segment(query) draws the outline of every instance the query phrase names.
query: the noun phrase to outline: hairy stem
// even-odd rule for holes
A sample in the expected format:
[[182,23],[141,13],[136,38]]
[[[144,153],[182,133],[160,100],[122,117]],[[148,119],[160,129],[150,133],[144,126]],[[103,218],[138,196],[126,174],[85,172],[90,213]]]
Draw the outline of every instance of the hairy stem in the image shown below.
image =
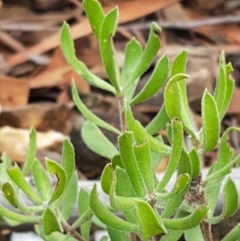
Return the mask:
[[63,228],[65,232],[71,235],[79,241],[86,241],[76,230],[72,229],[72,227],[66,222],[62,220],[61,223]]
[[[202,221],[201,228],[204,235],[204,237],[205,241],[213,241],[212,236],[211,230],[211,226],[208,222],[204,221]],[[206,201],[204,192],[202,189],[201,194],[201,204],[206,205]],[[203,187],[202,188],[203,190]]]
[[118,97],[118,102],[119,116],[120,120],[121,130],[123,133],[126,129],[126,122],[125,118],[124,103],[124,95],[122,95]]

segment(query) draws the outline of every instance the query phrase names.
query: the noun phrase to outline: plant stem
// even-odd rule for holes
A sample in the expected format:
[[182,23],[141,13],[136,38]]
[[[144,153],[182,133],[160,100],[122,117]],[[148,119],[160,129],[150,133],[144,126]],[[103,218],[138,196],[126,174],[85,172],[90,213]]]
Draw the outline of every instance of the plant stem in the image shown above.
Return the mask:
[[122,95],[118,97],[118,102],[119,116],[120,120],[121,130],[123,133],[126,129],[126,122],[125,118],[124,103],[124,95]]
[[[201,226],[202,231],[204,235],[205,241],[212,241],[213,239],[212,240],[211,225],[209,223],[203,220]],[[202,189],[201,194],[201,204],[206,205],[206,203],[205,194],[203,190],[204,190],[204,187],[202,186],[203,191]]]
[[63,228],[66,233],[70,234],[79,241],[86,241],[76,230],[72,229],[72,227],[66,222],[62,220],[61,223]]

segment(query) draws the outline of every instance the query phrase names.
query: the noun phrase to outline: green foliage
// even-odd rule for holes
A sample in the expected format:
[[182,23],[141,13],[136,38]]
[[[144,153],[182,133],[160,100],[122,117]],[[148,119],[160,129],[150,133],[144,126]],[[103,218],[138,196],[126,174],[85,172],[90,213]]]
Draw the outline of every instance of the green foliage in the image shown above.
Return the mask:
[[[37,134],[35,130],[31,128],[29,148],[24,166],[22,170],[5,155],[1,157],[0,170],[1,192],[8,203],[7,207],[0,204],[0,215],[10,226],[26,222],[35,224],[35,229],[39,236],[48,241],[69,240],[88,241],[92,222],[107,229],[111,241],[131,241],[134,234],[144,241],[152,240],[152,237],[160,236],[160,240],[178,240],[183,234],[187,241],[196,235],[195,240],[201,241],[210,234],[206,232],[212,224],[216,224],[233,215],[238,210],[238,195],[236,186],[232,179],[225,176],[231,173],[232,166],[240,163],[240,155],[235,156],[233,148],[229,146],[228,137],[230,131],[239,131],[238,127],[230,127],[221,135],[220,125],[232,97],[234,82],[229,76],[232,71],[231,64],[226,64],[224,52],[221,53],[219,64],[219,73],[215,91],[213,95],[206,89],[202,98],[202,127],[199,131],[194,128],[188,104],[185,79],[190,77],[185,73],[187,61],[187,51],[182,51],[171,64],[166,54],[160,57],[156,64],[152,74],[146,84],[139,92],[135,93],[136,86],[141,77],[151,65],[161,46],[159,35],[161,30],[156,23],[152,23],[146,46],[144,50],[134,37],[125,47],[125,59],[123,68],[119,69],[116,59],[113,38],[116,31],[119,13],[117,7],[105,14],[98,0],[83,0],[83,6],[99,45],[102,61],[109,79],[108,82],[94,75],[76,56],[68,24],[64,22],[61,33],[62,50],[68,62],[77,73],[91,85],[107,91],[114,95],[119,103],[119,110],[121,122],[121,131],[104,121],[94,114],[83,104],[73,80],[71,87],[73,99],[77,107],[86,120],[81,129],[81,134],[85,143],[92,151],[110,160],[103,170],[100,183],[102,191],[109,197],[109,206],[103,203],[98,193],[99,187],[95,184],[90,192],[78,188],[78,177],[75,168],[75,159],[74,148],[69,140],[64,141],[61,164],[46,158],[45,163],[46,168],[35,158]],[[164,86],[164,102],[153,120],[145,128],[133,115],[132,106],[148,99],[155,95]],[[218,148],[217,160],[211,167],[204,181],[201,177],[201,154]],[[154,171],[162,157],[169,158],[168,165],[161,179],[157,178]],[[223,185],[223,207],[220,215],[213,216],[221,187]],[[240,239],[239,223],[222,241],[228,241]],[[117,146],[107,139],[100,127],[117,134]],[[165,143],[158,132],[166,128],[169,144]],[[79,215],[77,219],[71,226],[67,223],[73,211]],[[187,146],[184,141],[185,134],[189,135],[192,141],[192,146]],[[34,187],[27,182],[26,177],[29,173],[33,175]],[[22,192],[33,202],[30,206],[26,204]],[[175,181],[173,186],[169,185],[171,179]],[[107,236],[101,240],[109,240]],[[209,227],[201,229],[204,225]],[[79,227],[80,233],[76,232]]]

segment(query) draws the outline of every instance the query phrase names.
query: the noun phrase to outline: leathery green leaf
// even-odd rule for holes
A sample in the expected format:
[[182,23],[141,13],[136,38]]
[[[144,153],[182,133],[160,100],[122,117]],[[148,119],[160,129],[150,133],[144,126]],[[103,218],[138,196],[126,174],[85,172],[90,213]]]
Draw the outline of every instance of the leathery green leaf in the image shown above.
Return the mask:
[[89,121],[86,121],[82,126],[81,130],[81,134],[84,142],[90,150],[91,150],[101,156],[111,159],[116,155],[118,154],[118,151],[112,143],[113,142],[110,142],[102,132],[95,124]]
[[182,118],[180,93],[178,85],[178,81],[179,81],[188,77],[190,77],[188,75],[179,73],[179,74],[174,75],[168,82],[165,88],[164,95],[164,101],[166,109],[167,114],[170,119],[177,118],[180,120],[184,119]]
[[115,170],[117,166],[118,166],[122,168],[124,168],[122,163],[121,158],[119,154],[118,154],[113,157],[111,162],[112,164],[113,169]]
[[181,218],[173,219],[162,219],[163,222],[166,227],[170,229],[177,230],[183,230],[193,228],[200,224],[203,220],[207,213],[208,209],[208,207],[204,206],[203,207],[199,207],[198,209],[189,215],[185,217]]
[[208,216],[211,217],[213,214],[220,188],[221,182],[226,175],[231,172],[231,168],[233,164],[231,161],[234,155],[234,149],[228,145],[228,136],[230,131],[239,131],[240,129],[233,127],[229,127],[223,134],[221,138],[217,159],[215,163],[215,164],[211,170],[211,174],[209,170],[209,172],[207,177],[205,180],[205,189],[206,197],[209,207],[209,212]]
[[64,219],[65,220],[67,221],[71,215],[73,207],[75,203],[77,198],[78,186],[78,176],[77,171],[76,171],[72,173],[72,177],[70,179],[64,195],[61,207],[61,212]]
[[34,164],[33,162],[32,172],[34,179],[35,184],[37,189],[40,196],[43,201],[46,201],[50,200],[52,193],[52,187],[48,176],[46,172],[46,171],[42,165],[39,160],[35,159]]
[[112,165],[110,163],[105,166],[101,176],[101,186],[103,191],[108,195],[110,195],[111,188],[113,180],[114,177],[112,176],[114,175],[113,172]]
[[144,101],[150,98],[155,94],[156,94],[166,81],[169,73],[169,60],[166,54],[165,55],[161,57],[157,63],[155,68],[150,78],[146,84],[142,89],[134,98],[130,103],[131,103],[131,105],[139,103]]
[[139,230],[139,225],[132,223],[126,221],[116,216],[105,207],[101,202],[98,197],[96,184],[94,184],[93,188],[90,195],[90,205],[92,209],[92,210],[99,220],[101,221],[109,227],[124,231],[137,232],[138,234]]
[[[179,176],[178,177],[176,182],[173,188],[170,192],[162,193],[156,193],[156,199],[160,200],[167,199],[170,197],[172,197],[174,195],[181,193],[183,189],[185,189],[188,184],[189,184],[190,176],[186,173],[184,174],[183,174]],[[167,209],[166,207],[165,209]]]
[[231,100],[232,94],[233,94],[234,84],[234,80],[232,80],[229,76],[229,75],[233,70],[233,69],[230,63],[226,65],[224,51],[222,51],[220,55],[219,62],[219,71],[214,94],[214,97],[216,101],[217,107],[218,107],[220,120],[223,118]]
[[188,173],[191,178],[192,176],[192,164],[189,156],[186,150],[183,148],[182,150],[180,159],[178,165],[178,175],[186,173]]
[[152,23],[149,36],[145,49],[137,66],[134,71],[131,75],[126,81],[123,88],[125,92],[129,86],[135,81],[149,68],[151,63],[155,57],[161,45],[159,38],[159,36],[158,36],[161,30],[157,25],[156,23]]
[[2,186],[2,190],[5,196],[11,205],[15,207],[16,208],[18,208],[18,202],[16,194],[12,186],[8,183],[3,183]]
[[204,241],[204,239],[202,231],[200,225],[197,226],[191,229],[188,229],[184,231],[184,237],[186,241],[192,241],[194,236],[194,241]]
[[165,105],[163,105],[157,114],[145,128],[150,135],[154,135],[155,134],[160,130],[166,126],[166,125],[170,120],[167,114],[166,110]]
[[238,209],[238,191],[235,184],[230,177],[228,179],[225,184],[223,190],[224,201],[223,206],[223,210],[220,216],[209,218],[209,220],[208,221],[213,224],[215,224],[219,222],[232,216]]
[[159,183],[157,187],[157,191],[159,192],[163,191],[163,190],[169,181],[177,166],[180,159],[181,154],[182,150],[183,142],[183,127],[182,123],[175,119],[173,119],[171,125],[172,123],[172,150],[167,168],[162,179]]
[[145,196],[147,191],[146,188],[144,181],[140,173],[139,166],[137,165],[137,161],[134,153],[133,146],[135,143],[133,132],[129,131],[126,131],[126,132],[119,136],[118,138],[120,154],[123,165],[134,188],[136,192],[139,197],[143,197]]
[[19,197],[10,183],[3,183],[2,186],[2,190],[4,194],[7,199],[12,205],[13,206],[19,210],[25,213],[35,213],[43,210],[44,208],[44,206],[43,205],[35,206],[31,206],[23,204]]
[[86,216],[86,220],[80,226],[82,236],[87,240],[89,240],[90,229],[91,225],[91,220],[89,219],[88,221],[87,217],[88,215],[91,216],[91,211],[89,211],[90,207],[90,199],[89,194],[86,190],[82,189],[81,189],[79,193],[78,204],[79,202],[78,208],[79,206],[79,214],[80,218],[84,218],[84,216]]
[[76,86],[74,82],[73,81],[71,86],[72,90],[72,93],[73,99],[77,107],[84,117],[93,123],[103,128],[113,132],[117,134],[118,134],[122,133],[117,129],[113,127],[109,124],[105,122],[98,117],[89,110],[83,103],[79,97],[78,92]]
[[107,230],[109,235],[111,239],[111,240],[118,241],[131,241],[130,237],[128,236],[130,235],[125,232],[119,230],[113,229],[108,227]]
[[58,219],[57,220],[57,215],[48,207],[47,207],[44,212],[43,215],[43,222],[44,230],[46,235],[50,235],[53,232],[57,231],[61,232],[63,231],[60,223]]
[[66,186],[66,180],[67,178],[65,170],[57,163],[56,162],[46,158],[45,160],[46,162],[46,167],[49,172],[52,176],[55,175],[56,175],[58,180],[54,191],[52,195],[51,200],[48,202],[51,203],[55,201],[59,198],[60,198],[64,191]]
[[193,148],[188,154],[191,162],[192,168],[192,176],[193,180],[196,176],[198,176],[201,170],[201,163],[200,158],[195,148]]
[[[196,138],[194,131],[193,123],[190,112],[189,107],[186,90],[186,83],[185,79],[180,79],[176,84],[178,87],[179,95],[180,97],[181,115],[184,127],[191,135],[195,140]],[[186,50],[185,50],[178,54],[173,62],[171,72],[171,77],[178,74],[185,73],[186,66],[187,60],[187,54]]]
[[202,115],[203,125],[203,149],[205,152],[213,150],[217,146],[219,138],[220,132],[220,124],[219,115],[216,103],[214,99],[210,93],[206,90],[205,91],[202,100]]
[[224,103],[223,101],[221,109],[219,112],[220,121],[223,117],[224,117],[229,105],[232,98],[233,93],[235,84],[235,81],[229,76],[232,71],[233,73],[233,68],[231,64],[232,63],[227,64],[225,68],[226,68],[226,79],[227,83],[225,93]]
[[137,197],[137,195],[133,187],[125,170],[124,169],[117,166],[115,170],[116,172],[117,179],[116,190],[116,195],[127,197]]
[[99,40],[102,23],[104,19],[104,14],[103,10],[99,1],[95,0],[84,0],[83,3],[83,8],[86,13],[94,34],[97,39]]
[[150,193],[154,191],[154,176],[152,168],[151,157],[150,145],[148,140],[147,138],[143,144],[136,144],[133,146],[135,155],[136,157],[137,164],[139,168],[141,174],[148,191],[148,194],[150,191]]
[[159,141],[150,135],[147,131],[141,124],[140,122],[134,119],[131,109],[129,105],[127,105],[125,109],[126,120],[128,129],[129,130],[133,132],[137,143],[141,144],[144,143],[145,139],[148,139],[149,141],[151,151],[157,153],[161,154],[163,156],[169,156],[170,154],[170,147]]
[[11,211],[6,208],[0,204],[0,215],[1,215],[6,218],[12,220],[23,223],[32,223],[41,222],[42,218],[42,216],[32,216],[20,214],[13,211]]
[[75,153],[74,148],[70,140],[66,139],[65,141],[64,139],[63,147],[62,162],[62,166],[64,169],[66,173],[67,177],[67,185],[70,180],[74,171],[75,167]]
[[165,234],[168,232],[167,231],[162,221],[160,216],[156,213],[148,203],[144,201],[139,200],[136,202],[136,206],[137,214],[140,226],[141,234],[142,237],[144,241],[145,241],[149,240],[152,236],[159,234]]
[[35,192],[26,180],[23,174],[17,164],[15,164],[15,165],[7,169],[7,172],[8,174],[14,182],[28,197],[32,199],[35,203],[40,204],[42,203],[42,201],[41,199]]
[[35,158],[36,152],[37,137],[37,133],[35,129],[33,128],[31,128],[30,133],[30,141],[28,149],[27,154],[26,160],[23,167],[22,172],[25,175],[27,175],[31,169]]
[[[132,38],[130,42],[128,42],[125,48],[125,56],[124,63],[121,74],[120,79],[120,86],[123,86],[124,84],[134,71],[138,65],[139,62],[141,58],[143,50],[141,44],[134,38]],[[128,101],[130,101],[133,95],[137,85],[138,81],[139,78],[131,84],[124,93],[125,97]]]
[[122,210],[133,209],[135,204],[135,200],[132,198],[126,197],[128,198],[121,196],[117,196],[115,192],[117,179],[111,164],[109,164],[105,166],[101,179],[101,182],[102,188],[106,194],[107,193],[110,197],[110,203],[112,207],[118,210]]
[[240,240],[240,224],[238,223],[223,239],[220,241],[233,241]]
[[61,47],[65,57],[67,61],[74,70],[87,82],[91,85],[110,92],[114,94],[115,94],[115,88],[105,81],[101,79],[95,75],[87,68],[85,64],[77,59],[75,54],[74,43],[71,36],[70,29],[69,25],[66,23],[64,23],[61,30]]
[[100,51],[103,63],[108,76],[110,81],[114,87],[117,93],[121,93],[119,84],[120,80],[120,75],[117,62],[115,56],[113,41],[113,39],[112,39],[115,34],[117,25],[119,12],[117,7],[116,7],[107,14],[103,20],[101,28],[100,39],[99,38]]

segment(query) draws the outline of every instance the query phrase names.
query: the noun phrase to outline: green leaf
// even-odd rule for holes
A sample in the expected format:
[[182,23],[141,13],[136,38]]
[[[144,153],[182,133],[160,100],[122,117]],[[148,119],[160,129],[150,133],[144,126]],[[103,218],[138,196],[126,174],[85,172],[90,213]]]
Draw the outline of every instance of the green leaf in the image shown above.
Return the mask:
[[121,162],[121,158],[119,154],[118,154],[113,157],[111,162],[112,164],[113,169],[115,170],[117,166],[122,167],[120,168],[124,168],[123,165],[122,160]]
[[95,124],[89,121],[86,121],[82,126],[81,131],[82,137],[84,142],[90,150],[91,150],[101,156],[111,159],[116,155],[118,154],[118,151],[113,144],[112,144]]
[[114,94],[115,94],[115,90],[113,86],[112,86],[108,83],[95,75],[87,68],[85,64],[77,59],[75,54],[74,43],[71,36],[69,25],[66,23],[64,23],[61,30],[61,47],[65,57],[67,61],[74,70],[87,82],[91,85],[110,92]]
[[222,214],[216,217],[210,218],[208,220],[211,224],[215,224],[219,222],[232,216],[238,209],[238,191],[235,184],[230,177],[228,179],[224,186],[223,190],[224,202],[223,209]]
[[47,207],[44,212],[43,215],[43,222],[44,230],[46,235],[50,235],[53,232],[57,231],[61,232],[63,231],[60,223],[58,219],[56,214],[48,207]]
[[45,233],[43,225],[35,225],[34,227],[36,232],[40,238],[41,237],[44,241],[77,241],[77,239],[73,238],[74,237],[67,235],[69,234],[65,234],[58,232],[54,232],[47,236]]
[[[193,123],[190,112],[188,102],[186,90],[186,83],[185,79],[180,79],[175,85],[179,86],[178,87],[179,94],[180,100],[179,104],[180,104],[181,115],[184,127],[185,130],[189,132],[194,139],[196,139],[194,131]],[[176,56],[176,57],[172,65],[171,73],[171,77],[185,72],[187,60],[187,54],[186,49]]]
[[72,175],[75,169],[75,153],[74,148],[70,140],[66,139],[63,144],[62,162],[62,166],[64,169],[66,173],[67,179],[67,186],[72,176]]
[[129,236],[126,232],[115,229],[108,227],[107,230],[109,235],[111,239],[111,240],[118,241],[131,241],[130,237]]
[[18,208],[18,202],[16,194],[12,186],[8,183],[3,183],[2,186],[2,190],[4,194],[7,199],[11,204],[13,206],[16,208]]
[[35,159],[34,164],[33,162],[32,172],[34,179],[35,184],[37,189],[40,196],[43,201],[49,201],[51,197],[52,193],[52,187],[48,176],[46,172],[46,171],[42,165],[39,160]]
[[141,144],[145,142],[146,139],[150,140],[149,141],[151,151],[157,153],[161,154],[163,156],[169,156],[170,154],[170,147],[159,141],[150,135],[147,131],[141,124],[140,122],[134,119],[131,109],[129,105],[127,105],[125,109],[126,120],[127,124],[128,130],[133,132],[137,143]]
[[204,239],[201,228],[200,229],[200,225],[197,226],[191,229],[188,229],[184,231],[184,237],[186,241],[192,241],[194,236],[194,241],[204,241]]
[[67,221],[71,215],[72,211],[73,208],[77,198],[78,186],[78,176],[77,171],[76,171],[72,173],[72,177],[71,178],[64,194],[64,195],[61,207],[62,207],[61,210],[62,215],[65,221]]
[[134,98],[130,103],[131,103],[131,105],[139,103],[144,101],[150,98],[155,94],[156,94],[166,81],[168,76],[169,70],[169,60],[167,55],[166,54],[162,56],[157,63],[155,68],[150,78],[146,84],[142,89]]
[[104,13],[101,4],[96,0],[84,0],[82,6],[83,4],[83,8],[87,16],[91,26],[94,34],[99,41],[101,28],[104,18]]
[[83,218],[86,217],[85,223],[84,221],[80,226],[82,236],[87,240],[89,240],[89,237],[91,225],[91,220],[89,219],[88,221],[87,217],[88,212],[90,217],[92,216],[91,211],[89,213],[90,205],[90,200],[89,193],[83,189],[81,189],[79,193],[78,203],[79,211],[79,216]]
[[188,77],[190,77],[188,75],[179,73],[173,76],[168,82],[165,88],[164,95],[164,101],[167,114],[170,119],[177,118],[180,120],[183,120],[181,102],[181,97],[179,89],[178,82],[179,81]]
[[22,171],[23,175],[27,175],[30,171],[32,167],[35,158],[36,152],[37,137],[37,133],[35,129],[33,128],[31,128],[30,133],[30,141],[27,153],[26,161],[25,162]]
[[220,241],[233,241],[240,240],[240,224],[238,223],[223,239]]
[[109,124],[102,120],[90,111],[83,103],[79,97],[77,89],[74,82],[73,81],[71,86],[72,90],[72,93],[73,99],[77,107],[84,117],[93,123],[103,128],[113,132],[117,134],[120,134],[121,132]]
[[23,174],[17,164],[15,164],[15,165],[7,169],[7,172],[9,176],[10,176],[12,180],[27,196],[32,199],[35,203],[40,204],[42,203],[42,201],[41,199],[32,188],[26,180]]
[[100,221],[101,221],[109,227],[124,231],[137,232],[139,232],[139,225],[125,221],[126,220],[121,219],[116,216],[105,207],[100,201],[98,197],[97,192],[96,184],[94,184],[93,188],[90,195],[90,205],[94,213]]
[[230,63],[226,65],[226,74],[227,86],[226,86],[224,102],[222,104],[221,111],[219,113],[220,120],[224,117],[227,110],[229,106],[230,102],[232,98],[233,93],[235,84],[235,81],[229,77],[230,73],[233,72],[233,68],[231,64]]
[[[130,42],[128,42],[125,48],[125,58],[124,63],[121,74],[120,79],[120,85],[123,86],[124,84],[134,71],[138,65],[139,62],[143,53],[141,44],[133,37]],[[127,100],[130,101],[133,95],[137,85],[139,78],[131,84],[127,90],[125,90],[124,95]]]
[[181,236],[182,236],[183,232],[182,230],[173,230],[167,229],[167,234],[162,237],[161,240],[162,241],[167,241],[171,240],[172,241],[176,241],[180,240]]
[[34,213],[42,211],[44,208],[44,206],[43,205],[35,206],[27,206],[21,202],[20,197],[19,197],[10,183],[3,183],[2,188],[2,190],[5,196],[10,203],[16,208],[21,211],[25,213]]
[[53,203],[55,201],[60,198],[64,191],[66,186],[66,179],[67,179],[65,170],[57,163],[56,162],[46,158],[45,160],[46,162],[46,167],[49,172],[52,176],[55,174],[58,180],[54,191],[50,201],[49,202],[49,203]]
[[113,172],[112,166],[109,162],[109,164],[107,164],[104,168],[102,172],[101,178],[100,182],[101,180],[101,186],[103,191],[108,195],[110,195],[111,189],[112,188],[113,176],[114,175]]
[[9,157],[5,154],[4,153],[1,157],[0,155],[0,175],[1,179],[0,184],[3,183],[7,182],[11,184],[15,189],[16,185],[12,179],[10,177],[6,171],[8,168],[12,167],[12,162]]
[[16,221],[22,223],[32,223],[41,222],[42,216],[33,216],[20,214],[15,212],[16,211],[11,211],[4,207],[0,204],[0,215],[8,219]]
[[142,239],[145,241],[149,240],[152,236],[159,234],[165,234],[168,232],[167,231],[160,217],[152,208],[148,203],[144,201],[138,200],[136,203],[137,216],[138,216],[140,227]]
[[142,144],[134,144],[134,146],[133,147],[137,163],[139,169],[144,182],[148,191],[148,193],[152,193],[154,190],[154,176],[152,168],[151,157],[150,145],[148,140],[146,138],[146,141]]
[[229,75],[233,70],[231,64],[226,65],[224,51],[222,51],[220,55],[219,62],[219,71],[214,94],[214,98],[215,98],[219,113],[219,116],[220,120],[224,117],[225,113],[226,112],[231,100],[233,92],[234,86],[234,80],[232,80],[229,76]]
[[126,172],[124,169],[117,166],[116,169],[117,182],[116,187],[116,195],[127,197],[137,197],[137,195],[134,189]]
[[203,206],[204,207],[200,207],[195,211],[189,215],[185,217],[181,218],[173,219],[162,219],[165,226],[170,229],[177,230],[184,230],[188,229],[193,228],[200,224],[206,215],[208,210],[208,208]]
[[112,170],[111,164],[109,164],[105,166],[101,179],[101,182],[102,188],[106,194],[107,193],[110,197],[110,201],[111,207],[112,207],[117,210],[124,210],[133,209],[135,204],[135,199],[123,196],[116,196],[115,191],[116,184],[117,180],[116,181],[116,176],[113,169]]
[[[186,173],[179,176],[178,177],[176,182],[173,188],[170,192],[158,193],[156,193],[156,199],[159,200],[163,200],[168,199],[173,196],[182,192],[186,187],[189,183],[190,179],[190,176]],[[164,216],[162,217],[166,217],[166,212],[163,211],[162,215]],[[164,209],[169,211],[169,208],[166,208]]]
[[218,110],[214,99],[210,93],[206,90],[205,91],[202,100],[202,113],[203,125],[203,148],[205,152],[210,151],[214,149],[218,143],[220,132],[220,123]]
[[178,177],[180,174],[184,174],[185,173],[189,174],[190,177],[192,177],[192,164],[189,156],[185,149],[183,148],[182,150],[180,159],[178,165],[178,175],[177,173]]
[[154,135],[155,134],[166,126],[166,125],[170,120],[167,114],[166,110],[165,105],[163,105],[157,114],[148,124],[145,128],[150,135]]
[[239,131],[239,129],[234,127],[231,127],[226,130],[222,136],[220,143],[219,148],[217,159],[213,167],[212,169],[211,167],[211,173],[209,170],[207,178],[205,180],[205,193],[206,197],[209,207],[209,212],[208,216],[210,217],[213,215],[216,203],[220,188],[221,182],[224,178],[225,176],[231,172],[231,168],[233,164],[231,161],[234,155],[234,149],[228,145],[228,136],[230,131]]
[[[175,185],[173,189],[168,196],[167,202],[165,204],[164,209],[161,214],[161,217],[164,218],[169,218],[173,215],[175,214],[175,213],[182,203],[184,199],[184,196],[187,194],[190,181],[190,177],[188,174],[184,174],[180,176],[179,176]],[[160,196],[165,194],[164,193],[159,196],[162,197]]]
[[195,148],[195,146],[188,154],[189,157],[191,162],[192,170],[192,177],[193,179],[199,175],[201,171],[201,163],[200,158]]
[[125,92],[129,86],[135,81],[149,68],[151,63],[155,57],[159,49],[161,44],[159,38],[159,34],[161,30],[157,25],[156,23],[152,23],[149,36],[145,49],[137,66],[131,75],[125,82],[125,83],[123,88]]
[[118,94],[121,92],[119,84],[120,80],[119,81],[120,75],[115,55],[113,41],[113,37],[115,34],[117,26],[119,13],[118,8],[119,7],[116,7],[107,14],[104,19],[102,23],[100,37],[99,41],[101,57],[102,57],[102,61],[110,81]]
[[159,183],[157,187],[157,191],[159,192],[163,191],[163,190],[171,178],[177,166],[180,159],[181,154],[182,150],[183,142],[183,128],[182,123],[175,119],[173,119],[171,125],[172,123],[172,138],[173,142],[172,145],[172,149],[169,162],[166,170],[162,179]]
[[139,197],[144,197],[146,194],[146,189],[144,181],[140,173],[139,167],[134,153],[133,146],[135,142],[134,137],[132,132],[128,131],[118,137],[119,147],[121,159],[123,163],[123,165],[126,171],[134,189]]

